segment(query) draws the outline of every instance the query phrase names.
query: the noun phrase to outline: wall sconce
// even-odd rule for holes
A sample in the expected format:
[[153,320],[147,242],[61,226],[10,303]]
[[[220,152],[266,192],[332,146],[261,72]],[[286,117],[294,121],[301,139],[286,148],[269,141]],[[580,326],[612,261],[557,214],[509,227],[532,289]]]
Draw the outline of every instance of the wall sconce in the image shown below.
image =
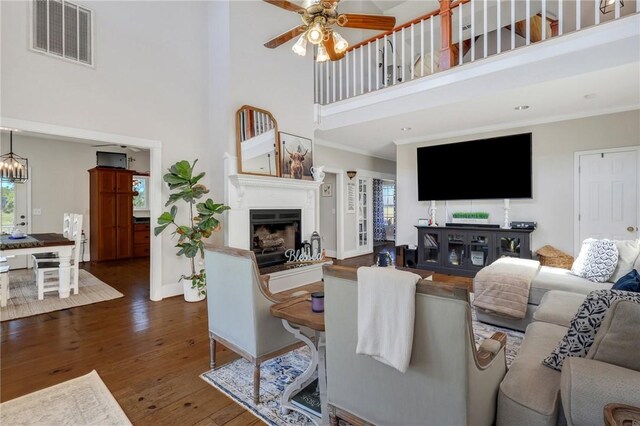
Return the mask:
[[347,171],[346,173],[350,180],[354,178],[356,176],[357,172],[358,171]]

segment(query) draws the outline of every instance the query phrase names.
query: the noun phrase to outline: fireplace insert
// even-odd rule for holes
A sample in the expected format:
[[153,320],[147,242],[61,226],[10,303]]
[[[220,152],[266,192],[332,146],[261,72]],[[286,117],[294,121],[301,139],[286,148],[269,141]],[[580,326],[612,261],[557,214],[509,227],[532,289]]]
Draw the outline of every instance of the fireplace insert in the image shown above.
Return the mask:
[[276,210],[250,210],[250,246],[256,257],[259,268],[282,264],[287,261],[285,253],[288,249],[299,250],[301,246],[301,210],[287,209]]

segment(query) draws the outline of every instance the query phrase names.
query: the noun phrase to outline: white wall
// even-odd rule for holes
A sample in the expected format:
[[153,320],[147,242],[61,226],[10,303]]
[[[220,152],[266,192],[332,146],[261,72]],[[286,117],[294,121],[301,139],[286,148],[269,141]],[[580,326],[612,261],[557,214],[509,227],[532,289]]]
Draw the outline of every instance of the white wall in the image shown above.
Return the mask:
[[[83,229],[87,237],[85,248],[85,260],[90,260],[89,229],[90,225],[89,206],[89,175],[88,170],[96,166],[96,151],[123,152],[124,150],[118,148],[96,147],[86,144],[14,134],[14,152],[28,159],[30,168],[31,209],[41,209],[41,215],[31,215],[31,233],[62,232],[62,216],[67,212],[83,214]],[[136,153],[126,152],[138,160],[133,164],[149,164],[149,151],[141,151]],[[9,135],[3,131],[1,135],[0,152],[6,153],[9,148]]]
[[[29,1],[0,2],[1,24],[1,89],[0,116],[5,117],[162,141],[162,171],[177,160],[201,158],[201,170],[207,170],[209,163],[205,152],[223,152],[225,145],[221,138],[209,133],[209,84],[217,79],[210,72],[210,50],[216,42],[208,40],[210,3],[194,1],[168,2],[124,1],[97,1],[85,2],[95,13],[95,68],[83,66],[33,52],[28,49]],[[161,264],[165,286],[177,283],[180,274],[187,272],[188,262],[175,256],[174,244],[168,233],[162,237],[164,251]],[[220,198],[222,185],[212,185],[213,198]],[[165,287],[165,295],[181,291],[181,287],[174,285],[170,289]],[[168,190],[164,187],[163,198],[168,197]],[[186,219],[184,208],[179,218]]]
[[320,195],[320,204],[319,208],[320,218],[320,227],[319,232],[322,238],[323,248],[327,250],[328,254],[336,255],[337,251],[337,199],[336,174],[332,173],[326,173],[324,184],[328,184],[332,186],[332,193],[330,197],[326,197],[322,195],[322,189]]
[[[506,131],[486,133],[423,143],[397,146],[397,162],[398,244],[417,244],[417,235],[414,226],[419,218],[427,218],[429,202],[417,202],[416,149],[421,146],[435,145],[527,132],[533,132],[533,200],[511,200],[510,220],[536,221],[539,227],[532,235],[532,250],[548,244],[569,253],[573,253],[574,231],[574,152],[578,151],[640,145],[640,110],[513,129]],[[502,200],[483,200],[479,201],[451,201],[447,203],[449,215],[455,211],[486,211],[490,213],[490,222],[501,223],[503,217]],[[440,224],[446,223],[444,202],[437,202],[437,219]],[[446,184],[437,180],[434,184]]]

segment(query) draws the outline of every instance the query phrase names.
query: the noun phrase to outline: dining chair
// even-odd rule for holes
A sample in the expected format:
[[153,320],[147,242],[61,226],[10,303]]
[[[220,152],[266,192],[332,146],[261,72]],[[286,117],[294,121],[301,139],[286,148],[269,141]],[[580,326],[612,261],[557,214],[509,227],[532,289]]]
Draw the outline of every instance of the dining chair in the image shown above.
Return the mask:
[[[70,231],[67,239],[73,240],[74,244],[71,265],[71,287],[73,290],[73,294],[78,294],[79,290],[79,271],[80,255],[82,240],[82,228],[83,216],[75,213],[70,220]],[[42,261],[38,262],[37,269],[34,264],[36,271],[36,280],[38,288],[38,299],[42,301],[45,292],[55,291],[59,291],[59,280],[46,281],[47,275],[52,274],[59,273],[59,269],[60,261],[55,259],[48,261]]]
[[[46,252],[44,253],[40,253],[32,254],[32,256],[34,267],[34,275],[38,276],[37,275],[37,266],[39,262],[44,261],[50,261],[54,260],[58,258],[58,252]],[[62,233],[65,238],[69,238],[71,232],[71,228],[73,220],[75,214],[71,213],[63,213],[63,224]]]

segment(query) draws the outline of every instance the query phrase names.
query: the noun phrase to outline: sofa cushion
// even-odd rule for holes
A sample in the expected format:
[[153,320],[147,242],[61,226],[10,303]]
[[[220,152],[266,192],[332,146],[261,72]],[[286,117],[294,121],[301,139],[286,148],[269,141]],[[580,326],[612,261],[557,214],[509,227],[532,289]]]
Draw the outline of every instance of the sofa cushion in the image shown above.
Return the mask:
[[595,282],[605,282],[609,280],[613,274],[616,268],[618,260],[618,249],[615,242],[606,239],[598,240],[589,238],[584,240],[579,254],[571,268],[571,272],[579,276]]
[[628,300],[636,303],[640,303],[640,293],[627,292],[615,290],[599,290],[589,294],[571,322],[566,334],[561,340],[549,356],[544,359],[543,364],[551,368],[560,371],[564,360],[568,357],[585,357],[594,342],[596,334],[608,310],[612,303],[618,300]]
[[[499,406],[522,406],[528,412],[528,416],[546,418],[553,415],[558,410],[558,394],[560,386],[560,373],[543,366],[541,362],[553,348],[566,332],[566,328],[557,325],[540,322],[534,322],[527,327],[525,337],[516,357],[500,386],[499,400],[503,399]],[[497,424],[511,424],[509,418],[513,419],[513,414],[499,410],[500,419]],[[547,422],[532,422],[527,423],[547,424]]]
[[640,240],[616,240],[614,242],[618,250],[618,262],[615,270],[609,281],[614,283],[634,269],[634,264],[640,253]]
[[640,292],[640,273],[634,269],[627,274],[623,276],[613,285],[612,289],[615,290],[627,291],[636,292]]
[[596,283],[574,275],[566,269],[546,266],[541,266],[538,273],[531,284],[529,299],[530,304],[538,305],[546,292],[552,290],[559,290],[587,295],[594,290],[610,289],[613,283]]
[[571,321],[586,298],[586,295],[563,291],[553,290],[548,292],[544,295],[540,304],[533,316],[536,321],[540,321],[558,325],[568,328]]
[[601,361],[640,372],[640,304],[624,300],[620,300],[613,303],[604,319],[586,358]]

